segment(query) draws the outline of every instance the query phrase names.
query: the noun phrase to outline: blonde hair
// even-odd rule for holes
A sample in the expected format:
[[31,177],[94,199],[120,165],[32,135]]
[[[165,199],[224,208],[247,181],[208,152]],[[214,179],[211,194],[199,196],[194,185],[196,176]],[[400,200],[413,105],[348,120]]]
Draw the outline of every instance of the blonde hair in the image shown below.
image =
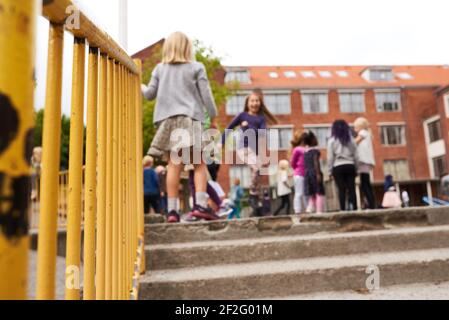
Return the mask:
[[193,46],[191,41],[184,33],[180,32],[175,32],[168,37],[165,41],[163,47],[162,59],[162,63],[167,64],[171,64],[188,63],[194,61],[193,50]]
[[152,166],[154,162],[154,161],[153,157],[149,156],[145,156],[143,159],[143,166],[146,167],[151,165]]
[[39,163],[42,161],[42,151],[43,151],[42,147],[34,147],[32,153],[32,162]]
[[354,122],[354,127],[358,127],[362,128],[366,130],[368,130],[370,125],[367,119],[362,117],[358,117]]
[[279,163],[279,170],[287,170],[289,169],[289,165],[290,165],[288,160],[281,160]]

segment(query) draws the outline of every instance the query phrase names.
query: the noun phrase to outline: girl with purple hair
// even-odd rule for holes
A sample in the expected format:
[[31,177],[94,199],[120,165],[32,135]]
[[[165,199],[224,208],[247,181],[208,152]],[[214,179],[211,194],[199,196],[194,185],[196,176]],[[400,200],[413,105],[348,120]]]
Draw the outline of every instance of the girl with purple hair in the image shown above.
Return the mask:
[[[333,123],[332,130],[332,135],[328,142],[327,152],[329,173],[334,178],[338,188],[339,196],[340,208],[342,211],[351,210],[357,210],[357,203],[355,185],[355,181],[357,173],[356,168],[358,164],[358,159],[357,146],[351,132],[351,130],[347,122],[343,120],[337,120]],[[348,193],[349,207],[346,206]]]

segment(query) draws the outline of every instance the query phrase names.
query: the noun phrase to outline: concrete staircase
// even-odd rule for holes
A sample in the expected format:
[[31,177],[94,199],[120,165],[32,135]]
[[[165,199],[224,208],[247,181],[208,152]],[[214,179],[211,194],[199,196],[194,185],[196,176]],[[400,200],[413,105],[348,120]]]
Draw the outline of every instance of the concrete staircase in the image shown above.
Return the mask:
[[366,281],[370,275],[368,267],[379,268],[380,287],[449,281],[449,208],[419,209],[413,208],[394,211],[373,211],[362,213],[343,213],[305,216],[300,223],[296,217],[285,217],[171,225],[163,224],[147,224],[146,229],[146,240],[147,274],[141,278],[139,299],[264,299],[295,296],[313,293],[357,290],[366,291]]

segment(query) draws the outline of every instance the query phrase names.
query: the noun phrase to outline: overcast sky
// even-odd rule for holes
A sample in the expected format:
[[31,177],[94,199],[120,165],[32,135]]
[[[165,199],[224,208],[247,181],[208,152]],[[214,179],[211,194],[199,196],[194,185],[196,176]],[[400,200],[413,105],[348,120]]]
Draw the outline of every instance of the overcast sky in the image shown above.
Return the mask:
[[[129,54],[135,53],[175,31],[179,30],[213,48],[218,55],[222,57],[225,65],[362,65],[427,64],[449,64],[449,0],[254,0],[129,0]],[[118,40],[118,0],[78,0],[79,5],[90,18],[114,38]],[[38,24],[38,35],[36,108],[44,107],[48,26],[47,21],[40,17]],[[71,52],[73,39],[67,34],[65,45],[63,97],[63,112],[70,115]]]

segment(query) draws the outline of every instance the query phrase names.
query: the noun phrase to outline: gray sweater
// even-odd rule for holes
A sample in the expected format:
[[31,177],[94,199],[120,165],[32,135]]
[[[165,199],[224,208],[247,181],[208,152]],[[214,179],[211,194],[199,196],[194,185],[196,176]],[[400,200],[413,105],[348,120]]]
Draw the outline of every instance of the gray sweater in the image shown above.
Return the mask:
[[346,145],[342,145],[341,142],[333,137],[331,137],[328,142],[327,153],[329,173],[332,173],[332,168],[343,165],[352,164],[358,167],[358,154],[357,147],[355,141],[351,137],[351,141]]
[[180,64],[158,64],[153,71],[151,80],[148,86],[142,85],[142,92],[148,100],[157,100],[155,109],[153,122],[158,123],[173,116],[184,115],[196,120],[204,122],[205,118],[205,112],[206,110],[211,118],[216,117],[217,113],[217,109],[212,94],[204,65],[198,62]]

